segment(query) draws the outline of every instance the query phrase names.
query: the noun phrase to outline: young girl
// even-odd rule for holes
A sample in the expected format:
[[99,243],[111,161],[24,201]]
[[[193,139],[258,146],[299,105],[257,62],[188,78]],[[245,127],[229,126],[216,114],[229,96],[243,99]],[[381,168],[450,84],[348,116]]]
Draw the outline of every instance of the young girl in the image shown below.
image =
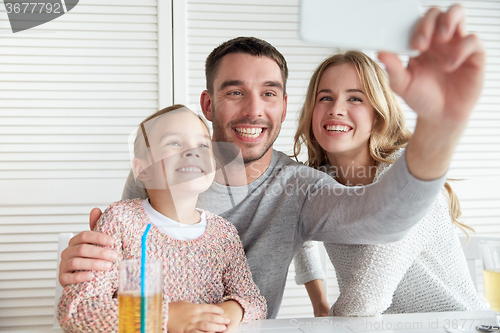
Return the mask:
[[[482,305],[474,288],[454,225],[460,228],[470,228],[457,221],[460,211],[459,201],[447,183],[443,192],[423,219],[399,242],[381,245],[360,245],[324,244],[335,268],[340,291],[340,296],[330,310],[330,315],[341,316],[369,316],[384,313],[402,313],[471,310],[481,309]],[[404,149],[412,134],[405,126],[404,115],[394,94],[391,90],[385,72],[371,59],[363,53],[352,51],[330,57],[319,66],[311,78],[304,106],[301,111],[294,149],[295,157],[299,155],[303,142],[308,150],[307,165],[323,170],[346,186],[364,186],[378,181],[398,158],[405,158]],[[298,266],[315,267],[305,258]]]
[[[134,144],[133,170],[137,182],[147,189],[149,199],[123,200],[110,205],[95,228],[116,238],[112,248],[121,255],[110,271],[96,271],[91,282],[69,285],[65,288],[58,307],[58,318],[62,328],[67,332],[98,331],[112,332],[118,330],[118,302],[116,296],[118,281],[118,268],[120,260],[141,258],[141,237],[147,225],[152,224],[147,240],[147,258],[161,258],[164,262],[163,316],[163,331],[176,332],[186,329],[197,329],[201,331],[231,331],[243,320],[264,319],[266,315],[266,303],[253,281],[236,228],[224,219],[209,212],[195,209],[198,195],[209,187],[214,177],[214,165],[208,128],[201,118],[182,105],[175,105],[154,113],[140,124]],[[182,308],[180,315],[169,317],[169,305],[172,301]]]

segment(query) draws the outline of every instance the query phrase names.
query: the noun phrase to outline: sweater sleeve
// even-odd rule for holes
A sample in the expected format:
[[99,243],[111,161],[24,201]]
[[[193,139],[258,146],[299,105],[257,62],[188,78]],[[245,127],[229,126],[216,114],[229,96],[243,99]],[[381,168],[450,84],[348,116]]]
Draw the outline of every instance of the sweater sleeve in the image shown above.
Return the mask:
[[315,183],[303,198],[303,202],[298,203],[301,207],[301,228],[300,232],[303,240],[314,240],[334,243],[353,244],[376,244],[394,242],[402,239],[405,235],[427,212],[439,193],[445,181],[445,176],[431,181],[425,181],[417,179],[409,172],[406,162],[406,153],[392,165],[380,182],[361,187],[357,186],[349,187],[342,186],[326,175]]
[[[93,281],[68,285],[64,289],[58,305],[58,318],[61,328],[66,332],[118,332],[118,301],[116,297],[118,288],[118,261],[114,261],[111,269],[107,271],[93,271]],[[119,232],[119,224],[110,206],[101,217],[96,226],[96,231],[108,234],[115,238],[115,244],[110,248],[120,253],[121,245],[120,237],[117,237]]]
[[223,273],[224,295],[222,302],[229,300],[237,301],[243,309],[243,322],[259,319],[266,319],[267,313],[267,306],[265,298],[260,294],[260,290],[252,279],[252,275],[245,256],[244,250],[236,230],[233,225],[229,225],[228,230],[227,243],[225,248],[226,254],[226,267]]
[[[344,277],[339,275],[338,280],[342,280],[339,297],[329,311],[332,316],[373,316],[381,314],[391,306],[393,296],[400,283],[416,259],[433,238],[433,227],[429,226],[428,219],[424,217],[408,234],[405,238],[398,242],[378,245],[358,245],[350,246],[330,244],[325,245],[330,256],[342,256],[342,251],[354,251],[356,258],[347,264],[351,269],[348,273],[337,270],[337,275],[346,273]],[[337,251],[331,252],[331,246]]]
[[295,269],[295,282],[300,285],[302,285],[308,282],[319,279],[324,280],[325,278],[325,273],[322,268],[320,255],[319,254],[319,250],[317,242],[309,241],[304,243],[304,244],[300,250],[295,256],[293,261]]

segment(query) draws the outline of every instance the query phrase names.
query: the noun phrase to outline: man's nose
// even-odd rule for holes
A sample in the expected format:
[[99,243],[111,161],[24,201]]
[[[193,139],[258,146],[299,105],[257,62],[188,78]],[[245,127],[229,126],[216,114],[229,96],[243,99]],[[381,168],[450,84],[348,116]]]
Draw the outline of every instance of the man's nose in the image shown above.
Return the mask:
[[263,103],[262,99],[260,95],[256,93],[250,93],[245,100],[245,104],[243,110],[243,114],[248,117],[251,118],[259,118],[263,116]]

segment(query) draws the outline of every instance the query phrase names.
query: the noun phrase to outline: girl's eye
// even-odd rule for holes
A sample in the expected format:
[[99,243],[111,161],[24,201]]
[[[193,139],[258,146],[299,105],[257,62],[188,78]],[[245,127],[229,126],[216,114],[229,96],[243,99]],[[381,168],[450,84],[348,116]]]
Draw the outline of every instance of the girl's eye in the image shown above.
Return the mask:
[[166,145],[177,146],[181,146],[179,142],[175,141],[169,143]]
[[200,144],[199,147],[204,148],[209,148],[209,145],[207,144]]

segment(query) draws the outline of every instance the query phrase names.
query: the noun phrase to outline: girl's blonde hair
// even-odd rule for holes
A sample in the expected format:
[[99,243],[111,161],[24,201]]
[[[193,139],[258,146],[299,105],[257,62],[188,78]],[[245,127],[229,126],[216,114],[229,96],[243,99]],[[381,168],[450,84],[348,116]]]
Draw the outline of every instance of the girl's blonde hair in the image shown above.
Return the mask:
[[[177,111],[183,111],[190,112],[201,121],[209,133],[210,133],[208,126],[205,121],[201,116],[196,114],[189,109],[185,106],[181,104],[176,104],[155,112],[140,123],[138,127],[137,132],[134,143],[134,157],[145,159],[149,158],[148,154],[149,150],[149,142],[147,133],[151,133],[152,130],[156,123],[156,121],[151,121],[154,119],[170,112]],[[151,163],[155,162],[151,158]]]
[[[305,164],[311,167],[316,168],[329,163],[326,151],[321,147],[315,138],[312,128],[312,117],[316,101],[318,86],[322,76],[329,67],[352,63],[357,72],[365,95],[374,109],[375,121],[369,140],[369,150],[371,158],[378,163],[394,163],[395,161],[389,158],[395,151],[406,146],[413,134],[406,128],[404,114],[398,100],[390,87],[388,78],[384,70],[374,61],[364,53],[356,51],[349,51],[344,53],[334,55],[323,61],[313,74],[310,80],[304,104],[300,112],[298,127],[294,140],[294,157],[297,158],[301,151],[302,145],[306,145],[308,157]],[[472,228],[458,221],[461,214],[461,208],[457,197],[448,182],[445,185],[446,194],[449,200],[450,214],[453,222],[469,236],[466,229],[475,232]]]

